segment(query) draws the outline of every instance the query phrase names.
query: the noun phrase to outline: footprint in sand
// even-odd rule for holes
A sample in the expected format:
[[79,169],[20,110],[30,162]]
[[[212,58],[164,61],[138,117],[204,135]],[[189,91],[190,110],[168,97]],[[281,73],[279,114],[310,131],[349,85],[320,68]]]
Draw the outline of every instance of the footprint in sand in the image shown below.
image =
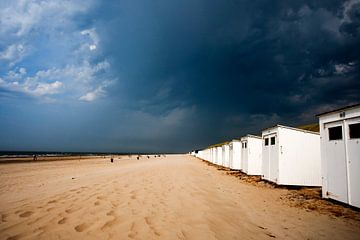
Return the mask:
[[131,199],[136,199],[137,197],[137,192],[136,191],[132,191],[130,193],[131,195]]
[[31,216],[33,213],[32,211],[25,211],[27,212],[23,212],[23,213],[19,215],[19,217],[23,217],[22,218]]
[[133,239],[134,238],[136,237],[137,233],[137,231],[135,229],[135,223],[133,222],[130,229],[130,234],[129,232],[128,237]]
[[74,213],[72,212],[78,211],[74,208],[68,208],[70,209],[66,209],[65,212],[69,214]]
[[15,235],[7,238],[7,240],[16,240],[21,238],[21,235],[19,234],[17,235]]
[[116,213],[112,210],[106,213],[108,214],[105,215],[110,216],[114,216],[115,214]]
[[3,222],[7,222],[7,219],[6,219],[8,215],[6,214],[1,214],[1,221]]
[[119,206],[119,203],[117,202],[111,201],[112,207],[115,208]]
[[95,207],[96,206],[100,205],[100,201],[95,201],[97,202],[94,202]]
[[161,235],[156,229],[152,223],[151,219],[149,218],[151,217],[145,217],[144,219],[146,223],[156,236],[160,236]]
[[49,212],[53,210],[54,208],[55,210],[55,207],[51,207],[49,208],[45,211]]
[[62,218],[62,219],[58,221],[58,224],[62,224],[66,223],[67,219],[68,218]]
[[97,199],[102,200],[106,199],[106,197],[104,196],[98,196]]
[[88,224],[84,223],[83,224],[77,225],[74,229],[78,232],[82,232],[88,228],[89,227]]

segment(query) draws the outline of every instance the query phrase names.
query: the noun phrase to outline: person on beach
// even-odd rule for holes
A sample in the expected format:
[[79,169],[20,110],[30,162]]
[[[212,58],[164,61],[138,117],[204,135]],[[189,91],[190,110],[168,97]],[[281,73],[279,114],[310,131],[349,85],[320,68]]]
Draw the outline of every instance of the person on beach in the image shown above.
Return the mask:
[[36,161],[37,159],[37,155],[35,155],[37,154],[33,155],[33,160]]

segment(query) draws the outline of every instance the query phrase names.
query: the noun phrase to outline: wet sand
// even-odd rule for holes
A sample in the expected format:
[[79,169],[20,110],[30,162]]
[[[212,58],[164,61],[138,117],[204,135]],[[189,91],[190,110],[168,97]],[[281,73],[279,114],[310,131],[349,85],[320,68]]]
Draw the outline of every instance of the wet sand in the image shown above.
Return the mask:
[[360,239],[360,221],[335,217],[287,205],[281,200],[285,190],[268,188],[263,188],[242,182],[238,179],[214,168],[195,158],[184,155],[170,155],[161,158],[144,157],[136,161],[136,156],[117,158],[111,164],[109,158],[88,159],[65,161],[5,164],[0,164],[0,239],[175,239],[355,239]]

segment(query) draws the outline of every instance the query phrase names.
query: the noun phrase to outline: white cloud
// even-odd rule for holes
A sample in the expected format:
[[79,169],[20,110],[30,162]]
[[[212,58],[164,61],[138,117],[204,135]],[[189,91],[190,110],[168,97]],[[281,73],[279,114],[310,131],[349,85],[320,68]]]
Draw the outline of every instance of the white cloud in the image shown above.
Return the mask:
[[335,69],[335,73],[338,74],[345,74],[353,70],[353,66],[351,66],[355,64],[352,63],[348,63],[350,64],[336,64],[334,65]]
[[[53,100],[55,98],[64,100],[68,99],[86,101],[93,101],[106,95],[106,88],[112,81],[109,76],[110,64],[106,59],[101,60],[100,39],[95,27],[90,27],[86,29],[79,29],[79,24],[73,20],[75,15],[85,13],[95,5],[96,0],[90,0],[85,4],[80,1],[35,0],[31,1],[23,0],[16,1],[2,0],[0,5],[0,87],[14,93],[19,92],[41,99]],[[28,74],[27,69],[31,69]],[[35,67],[32,62],[36,63]]]
[[26,77],[27,72],[25,68],[20,68],[16,71],[9,71],[5,78],[1,79],[0,83],[0,87],[7,89],[9,91],[17,92],[21,92],[33,96],[38,97],[48,95],[52,95],[58,93],[63,86],[63,83],[59,81],[45,82],[44,79],[40,79],[38,76],[30,77]]
[[89,102],[91,102],[104,95],[105,93],[105,91],[104,91],[102,86],[99,87],[93,91],[89,92],[88,92],[84,95],[79,98],[79,100]]
[[50,95],[58,93],[60,89],[63,85],[64,84],[58,81],[54,81],[56,82],[48,83],[38,83],[36,87],[28,92],[30,92],[34,95],[37,96]]
[[89,49],[92,51],[96,50],[97,47],[99,43],[99,37],[95,29],[96,28],[90,28],[92,29],[87,29],[80,32],[80,34],[88,37],[91,41],[91,43],[89,44],[87,44]]
[[89,48],[91,51],[96,50],[97,46],[94,44],[93,44],[89,46]]
[[[34,75],[29,76],[25,68],[19,68],[15,70],[9,71],[5,77],[1,78],[0,87],[12,92],[21,92],[31,96],[38,97],[54,95],[66,91],[72,94],[71,96],[82,95],[78,100],[87,101],[93,101],[101,97],[106,95],[106,87],[112,83],[112,81],[99,75],[110,67],[110,65],[106,60],[93,65],[86,61],[79,65],[68,65],[63,68],[52,68],[50,69],[37,71]],[[94,86],[98,86],[92,91],[87,90],[94,87]]]
[[79,13],[87,11],[90,7],[92,1],[85,4],[80,1],[61,1],[53,0],[31,1],[22,0],[18,1],[8,1],[6,5],[0,11],[0,22],[1,24],[0,33],[13,34],[20,37],[25,35],[35,28],[52,28],[60,27],[67,25],[73,15]]
[[18,62],[22,60],[27,54],[28,52],[26,48],[23,44],[19,43],[20,44],[12,44],[8,46],[3,50],[5,51],[0,52],[0,61],[4,61],[10,64],[9,65],[9,66],[13,66]]

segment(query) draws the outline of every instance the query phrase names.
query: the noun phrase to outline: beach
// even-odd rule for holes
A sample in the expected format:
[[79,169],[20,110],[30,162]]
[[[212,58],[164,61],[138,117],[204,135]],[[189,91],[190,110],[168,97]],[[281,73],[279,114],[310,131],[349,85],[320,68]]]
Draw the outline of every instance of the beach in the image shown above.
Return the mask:
[[337,217],[287,205],[283,198],[289,191],[284,189],[261,187],[244,182],[190,155],[143,156],[137,161],[137,155],[131,156],[116,156],[112,164],[109,157],[99,157],[53,161],[42,161],[27,163],[0,164],[0,239],[216,239],[360,239],[360,220]]

